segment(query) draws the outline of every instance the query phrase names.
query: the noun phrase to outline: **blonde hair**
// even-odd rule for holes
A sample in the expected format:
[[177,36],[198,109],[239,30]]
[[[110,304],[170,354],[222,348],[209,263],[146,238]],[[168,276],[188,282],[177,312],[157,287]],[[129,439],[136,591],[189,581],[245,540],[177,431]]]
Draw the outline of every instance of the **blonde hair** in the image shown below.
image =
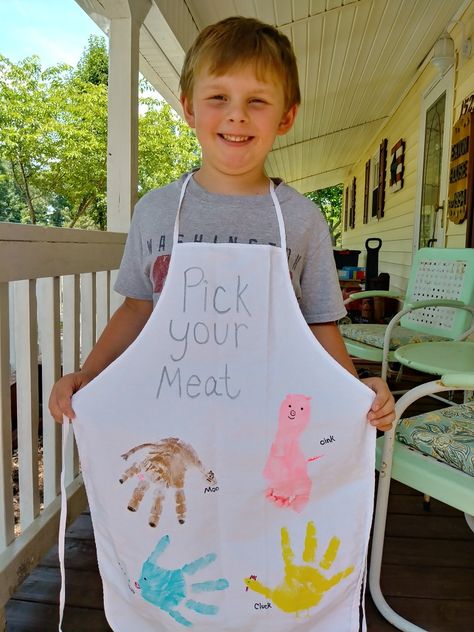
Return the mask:
[[191,101],[195,75],[205,68],[210,74],[218,76],[237,66],[243,66],[254,63],[257,77],[261,79],[269,72],[281,81],[284,93],[286,113],[294,105],[300,105],[300,93],[296,60],[291,44],[288,38],[274,27],[255,19],[236,16],[224,19],[203,29],[199,34],[186,55],[180,79],[181,95]]

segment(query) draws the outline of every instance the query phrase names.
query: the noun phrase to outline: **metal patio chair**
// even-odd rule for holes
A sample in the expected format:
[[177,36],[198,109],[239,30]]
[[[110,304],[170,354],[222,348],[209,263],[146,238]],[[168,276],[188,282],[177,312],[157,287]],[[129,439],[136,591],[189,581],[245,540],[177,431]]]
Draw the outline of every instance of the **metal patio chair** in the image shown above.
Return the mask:
[[396,405],[396,422],[393,429],[377,440],[377,467],[380,471],[375,512],[369,578],[370,591],[374,602],[380,613],[398,629],[407,632],[427,632],[423,629],[402,617],[389,606],[381,590],[380,580],[390,482],[394,479],[465,513],[468,525],[474,532],[474,401],[456,405],[407,419],[400,420],[407,407],[419,398],[448,390],[474,390],[474,373],[445,375],[439,380],[426,383],[412,389],[399,399]]
[[473,322],[474,312],[474,248],[455,249],[422,248],[414,256],[406,294],[403,298],[393,291],[370,291],[353,293],[345,302],[347,305],[356,300],[372,297],[396,298],[403,303],[402,308],[387,324],[340,324],[340,330],[349,353],[353,357],[381,363],[381,377],[386,380],[389,362],[400,362],[395,356],[396,349],[409,344],[453,340],[465,340],[474,330]]

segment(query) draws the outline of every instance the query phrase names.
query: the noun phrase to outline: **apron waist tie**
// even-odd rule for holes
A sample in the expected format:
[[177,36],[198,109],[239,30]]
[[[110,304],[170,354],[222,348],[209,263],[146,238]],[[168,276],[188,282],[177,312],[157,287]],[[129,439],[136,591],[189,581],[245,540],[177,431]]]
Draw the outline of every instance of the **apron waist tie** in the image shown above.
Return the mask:
[[59,620],[58,631],[62,632],[62,625],[65,603],[65,542],[66,532],[67,510],[67,494],[65,480],[65,475],[67,452],[67,442],[70,428],[70,421],[66,419],[63,423],[62,434],[62,466],[60,479],[61,495],[61,502],[59,528],[58,541],[58,552],[60,567],[61,583],[59,599]]

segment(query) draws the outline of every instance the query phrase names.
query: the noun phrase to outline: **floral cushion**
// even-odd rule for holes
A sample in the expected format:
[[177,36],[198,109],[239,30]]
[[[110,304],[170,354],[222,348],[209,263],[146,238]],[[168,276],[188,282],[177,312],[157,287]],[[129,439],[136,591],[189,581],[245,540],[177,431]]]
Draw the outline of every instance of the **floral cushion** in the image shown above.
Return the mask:
[[444,462],[457,469],[461,470],[474,477],[474,401],[452,406],[406,419],[402,419],[397,427],[396,434],[397,440],[421,452]]
[[[382,349],[386,329],[386,325],[382,324],[341,324],[339,327],[343,337],[370,345]],[[394,350],[403,345],[414,343],[447,340],[438,336],[420,333],[411,330],[400,326],[395,326],[393,330],[389,346],[390,350]]]

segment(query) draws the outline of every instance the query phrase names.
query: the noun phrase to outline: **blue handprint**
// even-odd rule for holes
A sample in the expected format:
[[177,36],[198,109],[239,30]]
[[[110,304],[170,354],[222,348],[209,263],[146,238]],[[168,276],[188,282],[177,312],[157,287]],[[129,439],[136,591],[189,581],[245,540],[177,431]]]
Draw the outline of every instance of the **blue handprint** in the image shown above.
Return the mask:
[[[167,535],[161,538],[149,558],[144,562],[139,582],[139,588],[144,599],[166,612],[179,623],[187,628],[194,625],[180,613],[176,608],[182,601],[189,610],[205,615],[215,615],[219,611],[217,606],[196,601],[192,599],[186,599],[188,590],[185,575],[192,575],[215,561],[218,556],[214,553],[210,553],[188,564],[183,565],[180,569],[170,570],[160,567],[156,561],[169,545],[170,539]],[[204,593],[228,588],[229,583],[225,578],[191,584],[190,589],[192,593]]]

